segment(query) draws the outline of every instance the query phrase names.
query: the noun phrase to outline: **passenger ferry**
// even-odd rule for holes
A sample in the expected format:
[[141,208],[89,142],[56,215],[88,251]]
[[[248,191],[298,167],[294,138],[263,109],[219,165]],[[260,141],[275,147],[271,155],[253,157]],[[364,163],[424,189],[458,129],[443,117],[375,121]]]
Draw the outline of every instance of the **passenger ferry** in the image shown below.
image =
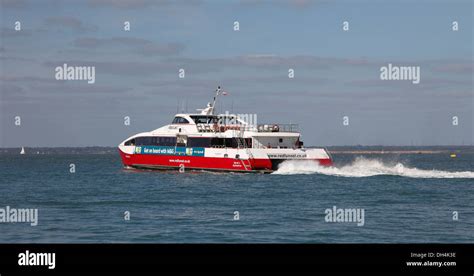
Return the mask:
[[233,114],[215,114],[216,101],[219,96],[227,94],[218,87],[212,103],[208,103],[206,108],[198,109],[198,113],[177,113],[170,124],[154,130],[137,134],[128,138],[118,146],[124,166],[128,168],[152,169],[206,170],[236,172],[256,172],[269,173],[278,169],[279,164],[287,160],[310,160],[325,166],[332,165],[332,158],[325,148],[304,148],[297,125],[293,124],[252,124]]

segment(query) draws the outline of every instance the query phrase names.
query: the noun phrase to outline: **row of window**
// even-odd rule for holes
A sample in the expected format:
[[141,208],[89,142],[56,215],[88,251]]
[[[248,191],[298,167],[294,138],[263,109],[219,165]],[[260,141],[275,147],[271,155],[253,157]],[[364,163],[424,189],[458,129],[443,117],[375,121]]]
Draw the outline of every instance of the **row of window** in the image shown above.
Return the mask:
[[[239,143],[237,139],[235,138],[188,138],[188,141],[187,146],[190,147],[218,147],[237,148],[239,147]],[[241,139],[240,142],[240,147],[244,146],[252,148],[252,139],[250,138],[246,138],[245,141]],[[243,144],[245,143],[246,145]]]
[[136,137],[138,138],[131,139],[126,142],[125,143],[126,146],[134,145],[139,146],[144,146],[148,145],[157,146],[175,146],[176,144],[176,137]]
[[218,122],[217,117],[213,116],[199,115],[194,115],[189,117],[194,120],[194,122],[197,124],[214,124]]
[[[245,141],[241,139],[240,142],[235,138],[216,138],[188,137],[186,144],[181,143],[177,146],[197,147],[217,147],[238,148],[240,143],[240,146],[252,147],[252,138],[246,138]],[[177,137],[138,137],[129,140],[125,142],[125,146],[176,146],[177,144]]]
[[[192,115],[191,118],[196,124],[218,124],[216,123],[223,124],[239,124],[241,123],[235,119],[237,118],[233,117],[227,117],[229,116],[222,117],[203,115]],[[181,117],[177,116],[173,119],[172,124],[188,124],[190,123],[188,119]]]

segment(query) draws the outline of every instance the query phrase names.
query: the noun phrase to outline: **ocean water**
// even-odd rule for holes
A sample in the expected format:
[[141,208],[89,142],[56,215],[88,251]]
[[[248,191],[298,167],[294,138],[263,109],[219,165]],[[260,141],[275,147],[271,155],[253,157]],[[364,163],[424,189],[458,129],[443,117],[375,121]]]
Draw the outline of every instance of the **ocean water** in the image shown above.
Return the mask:
[[[139,171],[123,169],[118,153],[107,154],[0,154],[0,208],[38,208],[39,218],[37,227],[24,223],[0,223],[0,243],[111,243],[283,243],[428,243],[474,243],[474,153],[459,153],[457,158],[450,158],[448,154],[388,154],[380,155],[334,154],[335,167],[325,168],[309,163],[287,162],[274,174],[246,174],[232,173]],[[338,208],[359,208],[364,210],[364,226],[350,222],[325,222],[325,209]],[[70,173],[70,163],[75,164],[75,173]],[[123,214],[130,211],[130,220],[125,220]],[[458,220],[453,220],[454,211],[458,212]],[[239,211],[239,220],[235,220],[235,211]]]

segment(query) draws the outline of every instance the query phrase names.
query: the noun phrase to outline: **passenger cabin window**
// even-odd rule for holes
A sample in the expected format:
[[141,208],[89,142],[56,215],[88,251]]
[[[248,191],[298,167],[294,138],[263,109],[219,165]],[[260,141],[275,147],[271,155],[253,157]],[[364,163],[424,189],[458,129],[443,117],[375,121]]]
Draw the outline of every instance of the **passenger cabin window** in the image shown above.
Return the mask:
[[188,138],[188,146],[191,147],[211,147],[211,138]]
[[176,142],[176,137],[156,137],[156,144],[160,146],[175,146]]
[[189,121],[186,119],[182,117],[177,116],[177,118],[176,116],[172,122],[172,124],[189,124]]
[[135,144],[135,139],[131,139],[125,142],[125,146],[134,146]]

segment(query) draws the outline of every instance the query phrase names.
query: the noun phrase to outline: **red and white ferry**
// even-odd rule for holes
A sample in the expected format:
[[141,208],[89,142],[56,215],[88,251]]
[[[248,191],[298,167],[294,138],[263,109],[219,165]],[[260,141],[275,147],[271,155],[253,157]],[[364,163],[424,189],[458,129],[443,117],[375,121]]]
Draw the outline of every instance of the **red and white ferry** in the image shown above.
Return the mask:
[[236,115],[230,114],[214,114],[217,97],[224,94],[219,87],[216,91],[212,104],[208,103],[206,109],[199,109],[199,113],[192,114],[186,113],[176,114],[171,124],[162,127],[149,132],[139,133],[128,138],[118,146],[125,167],[149,169],[211,170],[218,171],[245,172],[271,172],[277,169],[279,164],[287,160],[311,160],[322,165],[332,165],[332,160],[328,152],[323,148],[304,148],[296,124],[251,124]]

